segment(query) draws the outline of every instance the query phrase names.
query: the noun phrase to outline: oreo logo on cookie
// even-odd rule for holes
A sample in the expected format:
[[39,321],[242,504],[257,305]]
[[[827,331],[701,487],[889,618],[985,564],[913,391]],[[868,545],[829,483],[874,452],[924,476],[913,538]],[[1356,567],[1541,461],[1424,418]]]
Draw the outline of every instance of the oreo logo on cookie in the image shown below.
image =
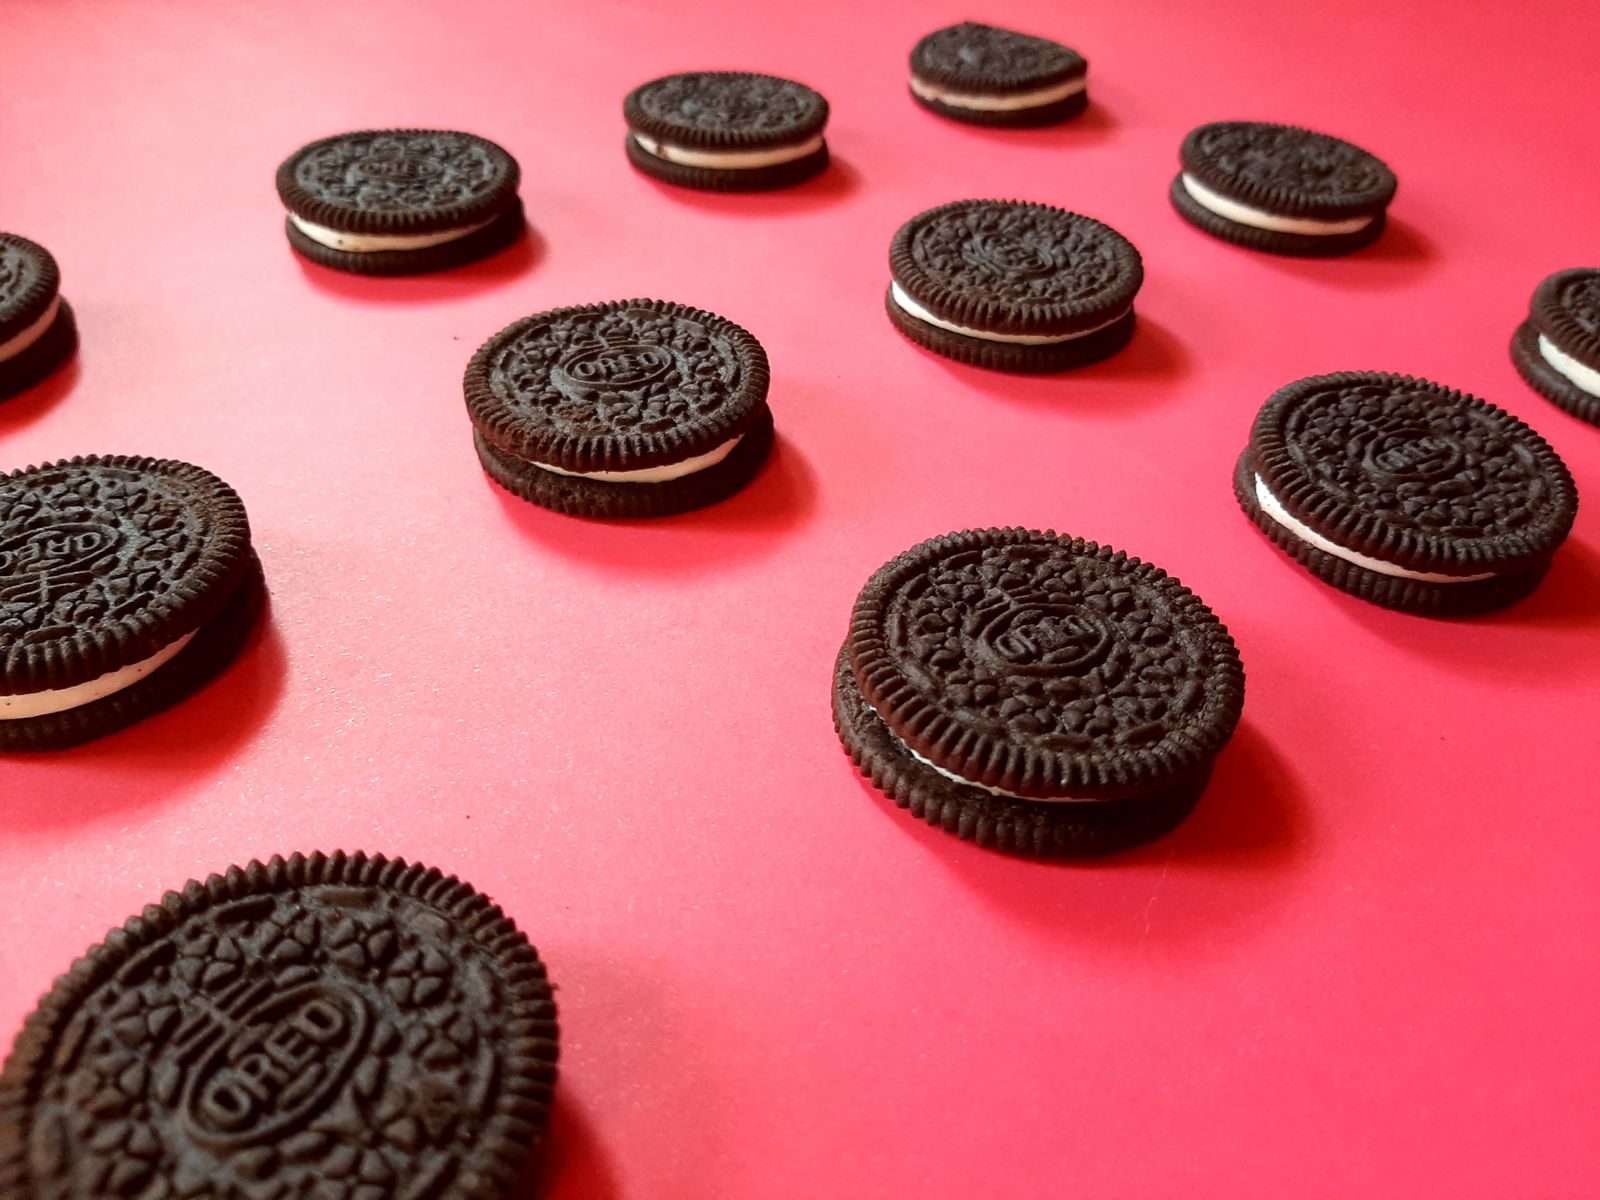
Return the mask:
[[996,668],[1011,674],[1062,676],[1084,674],[1106,659],[1115,635],[1106,621],[1074,604],[1008,599],[999,602],[1000,612],[985,616],[980,609],[978,626],[972,645],[973,652]]
[[1410,429],[1378,436],[1367,444],[1363,460],[1366,468],[1375,477],[1403,481],[1431,481],[1454,474],[1464,462],[1464,453],[1460,443],[1453,438],[1422,430]]
[[359,997],[314,984],[273,998],[239,1018],[234,1028],[222,1038],[191,1079],[183,1109],[186,1128],[195,1140],[219,1148],[271,1143],[329,1106],[365,1047],[372,1019]]
[[660,345],[637,344],[601,345],[585,350],[561,362],[555,369],[556,380],[580,387],[618,390],[645,386],[664,378],[676,366],[676,359],[670,350]]
[[378,152],[356,160],[348,167],[353,181],[403,185],[425,182],[445,175],[445,164],[436,159],[403,150]]
[[1010,234],[980,234],[963,249],[963,258],[973,266],[993,271],[1005,277],[1031,277],[1049,274],[1059,268],[1055,258],[1045,247]]
[[107,523],[65,522],[17,535],[0,542],[0,588],[11,582],[80,571],[116,547],[121,539],[117,526]]

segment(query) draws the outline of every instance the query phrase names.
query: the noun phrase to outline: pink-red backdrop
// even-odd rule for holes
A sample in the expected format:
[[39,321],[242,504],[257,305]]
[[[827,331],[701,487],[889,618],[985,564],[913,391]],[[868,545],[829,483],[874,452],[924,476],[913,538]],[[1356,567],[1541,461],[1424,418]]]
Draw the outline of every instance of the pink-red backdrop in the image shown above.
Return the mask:
[[[0,468],[93,451],[172,455],[211,467],[245,496],[274,595],[271,625],[223,680],[174,712],[74,753],[0,763],[0,1045],[74,955],[167,887],[253,855],[344,846],[405,854],[462,874],[503,903],[541,948],[560,987],[563,1050],[551,1197],[1590,1197],[1600,1194],[1600,817],[1595,806],[1600,666],[1600,435],[1523,387],[1505,349],[1539,277],[1597,259],[1596,8],[1586,0],[1466,7],[1449,0],[1258,3],[760,4],[4,3],[0,223],[53,249],[83,330],[78,365],[0,411]],[[854,593],[874,567],[914,541],[958,527],[1006,523],[1062,528],[1155,560],[1206,597],[1236,634],[1250,678],[1244,722],[1198,812],[1174,837],[1100,866],[1037,865],[994,856],[912,822],[856,779],[829,725],[829,673]],[[1439,624],[1363,606],[1294,569],[1235,509],[1228,477],[1255,408],[1276,386],[1304,374],[1365,367],[1423,374],[1493,399],[1552,440],[1591,499],[1541,592],[1501,616]],[[510,320],[541,308],[633,295],[677,299],[729,315],[769,348],[780,449],[748,492],[708,512],[652,524],[596,525],[528,508],[487,483],[472,453],[458,379],[471,349]],[[904,343],[881,313],[889,236],[912,213],[954,198],[992,195],[1050,201],[1113,223],[1145,253],[1140,333],[1118,359],[1059,379],[1010,379],[951,364]],[[500,140],[523,163],[532,240],[492,262],[433,278],[367,282],[301,264],[285,246],[272,171],[301,142],[347,128],[412,124],[467,128]],[[1227,247],[1179,222],[1165,196],[1188,127],[1239,116],[1307,123],[1365,144],[1396,167],[1402,185],[1384,241],[1346,261],[1292,262]],[[832,100],[833,170],[801,189],[764,197],[712,197],[655,185],[625,164],[619,98],[645,77],[695,67],[749,67],[807,80]],[[1092,109],[1055,131],[995,133],[939,121],[905,96],[904,58],[920,33],[966,16],[1004,22],[1073,43],[1091,59]]]

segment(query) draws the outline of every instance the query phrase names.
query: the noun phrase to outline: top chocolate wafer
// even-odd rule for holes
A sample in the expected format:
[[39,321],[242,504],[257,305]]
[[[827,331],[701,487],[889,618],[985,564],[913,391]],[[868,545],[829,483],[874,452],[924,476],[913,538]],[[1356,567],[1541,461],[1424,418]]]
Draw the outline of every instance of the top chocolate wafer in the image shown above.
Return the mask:
[[517,189],[521,173],[515,159],[496,143],[468,133],[440,130],[394,129],[358,131],[321,139],[296,151],[277,169],[277,190],[288,212],[287,233],[296,251],[322,265],[363,274],[409,274],[459,265],[503,248],[520,234],[524,223]]
[[697,71],[666,76],[638,86],[625,97],[623,108],[629,131],[626,146],[629,161],[642,172],[667,183],[707,190],[753,191],[792,185],[814,176],[828,166],[829,156],[823,134],[829,110],[826,98],[800,82],[757,73],[730,71]]
[[1384,162],[1360,147],[1335,137],[1290,125],[1235,121],[1207,124],[1190,132],[1180,147],[1181,172],[1173,181],[1170,198],[1181,215],[1208,234],[1249,248],[1290,255],[1319,256],[1350,252],[1374,241],[1385,228],[1387,207],[1397,188],[1396,176]]
[[995,126],[1034,126],[1058,123],[1082,112],[1087,103],[1087,61],[1075,50],[1050,40],[984,24],[967,22],[935,31],[921,39],[911,52],[909,91],[920,105],[945,117],[972,124]]

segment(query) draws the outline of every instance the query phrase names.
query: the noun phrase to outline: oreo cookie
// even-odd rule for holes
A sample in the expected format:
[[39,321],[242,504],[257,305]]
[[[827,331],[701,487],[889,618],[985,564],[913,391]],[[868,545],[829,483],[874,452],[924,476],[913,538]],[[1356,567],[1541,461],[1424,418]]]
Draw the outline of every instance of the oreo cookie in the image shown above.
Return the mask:
[[1059,123],[1079,114],[1087,107],[1087,61],[1077,52],[1054,41],[988,25],[966,22],[935,31],[922,38],[911,51],[909,90],[914,101],[940,115],[970,124],[1010,127],[1044,126]]
[[1157,567],[1088,540],[1013,528],[964,531],[922,542],[881,567],[859,593],[835,671],[832,699],[836,729],[855,765],[897,804],[934,826],[1003,851],[1036,856],[1086,856],[1121,850],[1168,832],[1191,811],[1208,781],[1215,758],[1237,727],[1244,699],[1243,665],[1227,629],[1198,597]]
[[906,222],[893,237],[889,255],[891,281],[885,303],[890,320],[908,338],[927,349],[965,363],[1000,370],[1029,373],[1058,371],[1104,359],[1126,346],[1134,330],[1133,301],[1143,281],[1142,257],[1120,233],[1093,219],[1044,204],[994,200],[962,200],[926,211]]
[[1397,375],[1359,371],[1304,378],[1276,391],[1259,412],[1233,477],[1236,496],[1245,513],[1281,548],[1328,584],[1375,603],[1416,613],[1452,616],[1508,606],[1534,590],[1573,524],[1578,500],[1573,478],[1553,449],[1532,429],[1496,406],[1433,382]]
[[171,893],[111,933],[60,977],[25,1023],[0,1077],[0,1194],[11,1200],[144,1200],[226,1196],[234,1200],[405,1200],[504,1197],[543,1136],[556,1069],[558,1030],[550,983],[537,953],[509,918],[470,886],[431,868],[374,855],[335,853],[253,862]]
[[0,751],[59,749],[111,732],[178,702],[213,677],[231,660],[261,613],[264,589],[242,501],[231,488],[209,472],[183,462],[124,456],[90,456],[0,475]]
[[521,172],[515,159],[496,143],[468,133],[436,130],[396,129],[345,133],[313,142],[291,155],[277,170],[277,190],[288,212],[286,230],[291,246],[309,260],[334,269],[367,275],[407,275],[459,266],[488,256],[512,244],[525,230],[522,204],[517,192]]
[[1542,395],[1578,418],[1600,426],[1600,268],[1580,268],[1561,271],[1543,280],[1533,292],[1530,316],[1517,328],[1511,343],[1511,359],[1526,382]]
[[1294,256],[1327,256],[1351,252],[1377,240],[1386,225],[1386,210],[1397,189],[1397,179],[1386,164],[1364,149],[1334,137],[1292,126],[1258,122],[1222,122],[1201,126],[1188,134],[1179,150],[1182,169],[1169,190],[1172,204],[1187,221],[1215,237],[1256,250]]
[[647,175],[670,184],[713,191],[749,191],[784,187],[808,180],[828,167],[829,153],[823,134],[829,111],[825,97],[801,83],[763,74],[726,71],[705,71],[670,75],[641,85],[624,98],[623,109],[628,128],[625,147],[629,162]]
[[500,331],[481,346],[465,369],[464,392],[480,461],[491,478],[515,495],[560,512],[585,516],[619,518],[662,516],[698,508],[733,495],[753,477],[772,449],[773,423],[766,401],[769,376],[765,352],[754,336],[724,317],[679,304],[643,299],[570,307],[529,316]]
[[73,310],[59,292],[60,276],[56,260],[44,247],[19,235],[0,233],[0,399],[11,397],[41,382],[70,358],[78,343]]

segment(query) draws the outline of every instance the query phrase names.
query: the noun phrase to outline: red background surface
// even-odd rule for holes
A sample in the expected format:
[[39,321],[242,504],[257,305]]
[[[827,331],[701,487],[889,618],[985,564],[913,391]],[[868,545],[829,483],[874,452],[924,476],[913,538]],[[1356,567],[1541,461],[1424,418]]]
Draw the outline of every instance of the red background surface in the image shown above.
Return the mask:
[[[244,494],[274,595],[271,625],[221,681],[176,711],[79,751],[0,764],[0,1040],[79,951],[168,887],[255,854],[341,847],[395,852],[458,872],[498,899],[533,936],[560,987],[564,1057],[547,1194],[556,1197],[1587,1197],[1600,1194],[1600,814],[1595,810],[1600,500],[1591,499],[1541,592],[1504,615],[1446,624],[1365,607],[1293,568],[1235,509],[1228,478],[1255,409],[1275,387],[1304,374],[1365,367],[1423,374],[1487,397],[1531,421],[1599,498],[1600,436],[1520,384],[1505,345],[1542,275],[1597,260],[1596,8],[1585,0],[1463,7],[1452,0],[962,5],[794,4],[5,3],[0,7],[5,66],[0,223],[52,248],[83,331],[77,366],[0,410],[0,467],[90,452],[164,454],[207,465]],[[1108,542],[1166,566],[1207,599],[1236,634],[1250,678],[1244,722],[1198,811],[1174,837],[1100,866],[1037,865],[992,855],[910,821],[855,777],[829,725],[828,678],[854,593],[876,565],[924,536],[997,522],[1053,527]],[[517,316],[556,305],[641,295],[699,304],[740,321],[769,348],[780,449],[750,490],[711,511],[652,524],[600,526],[530,508],[490,486],[473,456],[458,378],[473,347]],[[881,313],[889,236],[915,211],[972,194],[1048,200],[1113,223],[1145,253],[1140,333],[1118,359],[1058,379],[1010,379],[945,362],[903,342]],[[285,246],[272,171],[301,142],[349,128],[413,124],[466,128],[498,139],[522,161],[533,240],[491,262],[430,279],[364,281],[301,264]],[[1339,262],[1282,261],[1213,242],[1177,219],[1165,197],[1182,135],[1197,122],[1242,117],[1304,122],[1373,148],[1402,179],[1389,233],[1375,248]],[[645,77],[711,65],[803,78],[830,97],[835,168],[811,185],[768,197],[718,197],[668,189],[632,173],[622,155],[621,95]],[[986,132],[938,120],[904,95],[904,57],[920,33],[970,15],[1060,37],[1091,59],[1092,110],[1050,132]]]

